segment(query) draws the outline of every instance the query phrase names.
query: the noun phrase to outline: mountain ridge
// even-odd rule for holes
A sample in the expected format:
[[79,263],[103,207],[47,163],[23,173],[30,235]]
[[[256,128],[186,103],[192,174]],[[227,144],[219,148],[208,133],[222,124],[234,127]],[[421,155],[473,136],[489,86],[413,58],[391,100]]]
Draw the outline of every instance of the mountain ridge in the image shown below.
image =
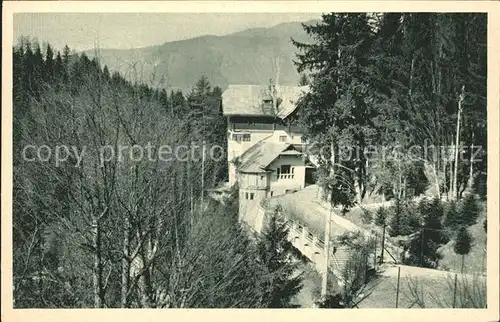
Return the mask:
[[[99,51],[101,61],[112,71],[118,71],[128,79],[132,81],[142,82],[155,87],[165,88],[169,90],[180,89],[186,93],[190,90],[202,75],[206,75],[213,86],[219,86],[224,89],[228,84],[263,84],[275,77],[274,66],[274,60],[279,56],[280,64],[280,85],[297,85],[300,77],[293,62],[296,50],[291,41],[292,38],[301,42],[309,42],[310,38],[302,27],[302,23],[310,24],[316,21],[312,20],[305,22],[293,22],[279,24],[272,27],[251,28],[225,35],[203,35],[198,37],[182,40],[178,40],[157,45],[133,49],[103,49]],[[95,57],[95,51],[89,50],[84,52],[90,57]]]

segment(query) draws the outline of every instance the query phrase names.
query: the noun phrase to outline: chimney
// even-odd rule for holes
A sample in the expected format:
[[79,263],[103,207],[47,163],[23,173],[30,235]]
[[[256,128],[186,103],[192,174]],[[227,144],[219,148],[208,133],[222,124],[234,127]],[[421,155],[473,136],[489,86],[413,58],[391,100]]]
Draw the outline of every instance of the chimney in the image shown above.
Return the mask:
[[277,105],[278,99],[278,94],[277,87],[272,78],[270,80],[269,91],[272,101],[273,112],[276,114],[278,113],[278,109]]

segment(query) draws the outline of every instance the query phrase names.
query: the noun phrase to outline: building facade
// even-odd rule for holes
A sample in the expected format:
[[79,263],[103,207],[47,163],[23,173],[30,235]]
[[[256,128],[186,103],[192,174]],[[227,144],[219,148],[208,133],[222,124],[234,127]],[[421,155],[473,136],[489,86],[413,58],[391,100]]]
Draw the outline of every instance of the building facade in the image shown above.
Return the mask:
[[223,113],[227,118],[229,187],[238,183],[240,203],[240,216],[252,217],[251,213],[256,212],[264,199],[303,189],[306,183],[306,173],[311,167],[304,153],[304,143],[302,139],[302,132],[295,122],[298,99],[310,89],[306,86],[276,86],[272,85],[267,86],[253,85],[230,85],[222,96],[222,107]]

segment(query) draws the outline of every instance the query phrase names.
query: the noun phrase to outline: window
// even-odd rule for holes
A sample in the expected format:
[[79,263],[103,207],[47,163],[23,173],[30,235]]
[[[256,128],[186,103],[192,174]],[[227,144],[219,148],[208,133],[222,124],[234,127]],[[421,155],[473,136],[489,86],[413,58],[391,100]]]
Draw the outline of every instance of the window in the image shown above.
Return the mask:
[[248,201],[249,197],[248,192],[245,193],[245,197]]
[[286,142],[287,138],[287,136],[279,136],[279,142]]
[[254,198],[254,193],[250,193],[250,200],[253,200]]
[[281,174],[287,174],[291,173],[291,165],[282,165],[280,170]]
[[264,180],[264,176],[260,176],[260,180],[263,181]]
[[277,168],[277,179],[293,179],[294,177],[294,168],[289,165],[283,165],[279,168]]
[[235,141],[239,142],[244,141],[242,142],[247,142],[251,141],[251,134],[233,134],[232,139]]

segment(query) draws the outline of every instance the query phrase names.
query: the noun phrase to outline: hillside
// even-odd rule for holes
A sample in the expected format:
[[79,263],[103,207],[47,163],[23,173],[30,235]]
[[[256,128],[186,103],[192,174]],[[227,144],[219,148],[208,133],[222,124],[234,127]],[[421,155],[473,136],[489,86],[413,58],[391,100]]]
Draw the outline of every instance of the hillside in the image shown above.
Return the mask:
[[[299,76],[293,63],[296,50],[290,38],[307,43],[309,38],[299,22],[281,24],[268,28],[258,28],[250,29],[224,36],[204,36],[180,41],[170,42],[156,46],[127,50],[101,49],[101,58],[111,71],[118,71],[131,80],[142,80],[157,86],[173,88],[179,88],[185,91],[189,90],[199,78],[203,74],[207,75],[211,83],[223,88],[229,84],[241,84],[248,83],[257,84],[266,83],[274,76],[273,67],[273,59],[280,56],[280,84],[285,85],[294,85],[298,83]],[[94,51],[88,51],[86,55],[94,56]]]

